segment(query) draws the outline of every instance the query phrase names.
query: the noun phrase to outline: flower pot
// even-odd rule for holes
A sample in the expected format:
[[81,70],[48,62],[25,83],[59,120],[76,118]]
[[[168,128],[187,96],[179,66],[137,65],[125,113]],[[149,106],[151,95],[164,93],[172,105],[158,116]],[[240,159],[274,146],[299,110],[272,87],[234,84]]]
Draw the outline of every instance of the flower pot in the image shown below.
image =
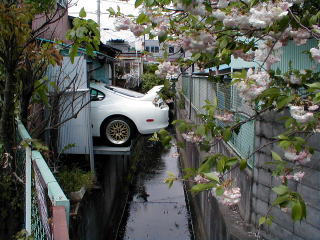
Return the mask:
[[82,188],[78,191],[72,192],[70,192],[69,197],[70,195],[70,200],[74,202],[80,202],[82,199],[86,191],[86,188],[84,187],[80,187]]

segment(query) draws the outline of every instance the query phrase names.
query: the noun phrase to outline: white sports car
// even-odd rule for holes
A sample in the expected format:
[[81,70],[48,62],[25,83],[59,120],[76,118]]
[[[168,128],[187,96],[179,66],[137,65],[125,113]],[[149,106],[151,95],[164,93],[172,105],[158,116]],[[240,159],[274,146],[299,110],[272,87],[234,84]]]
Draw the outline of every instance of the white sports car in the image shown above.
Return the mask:
[[93,134],[94,137],[102,137],[106,142],[108,144],[120,146],[127,145],[137,131],[142,134],[150,134],[168,126],[169,122],[169,108],[167,105],[157,94],[163,86],[156,86],[145,94],[113,86],[108,86],[103,84],[91,83],[90,85],[91,103],[91,118]]

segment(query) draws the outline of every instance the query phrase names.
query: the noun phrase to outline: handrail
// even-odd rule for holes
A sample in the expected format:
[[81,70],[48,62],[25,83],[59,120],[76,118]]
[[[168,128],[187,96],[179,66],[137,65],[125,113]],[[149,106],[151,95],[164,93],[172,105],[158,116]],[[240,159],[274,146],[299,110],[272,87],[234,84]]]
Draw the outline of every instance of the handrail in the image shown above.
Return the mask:
[[[31,234],[31,210],[32,206],[31,197],[31,174],[32,164],[36,165],[47,188],[47,192],[48,196],[51,201],[53,207],[60,206],[64,208],[66,221],[67,225],[66,227],[68,230],[69,223],[70,207],[70,203],[51,171],[41,153],[35,150],[31,151],[31,146],[26,146],[25,172],[26,176],[25,197],[26,204],[25,208],[25,227],[28,234]],[[32,139],[28,132],[21,121],[17,119],[17,124],[18,132],[20,136],[23,141]]]

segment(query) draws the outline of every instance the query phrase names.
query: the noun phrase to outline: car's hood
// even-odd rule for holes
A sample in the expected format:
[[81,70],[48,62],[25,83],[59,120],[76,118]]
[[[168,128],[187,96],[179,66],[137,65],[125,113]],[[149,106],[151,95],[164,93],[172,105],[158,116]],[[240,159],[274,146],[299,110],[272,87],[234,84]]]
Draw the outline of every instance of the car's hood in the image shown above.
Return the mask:
[[152,88],[152,89],[147,92],[144,96],[139,99],[139,100],[148,101],[152,101],[158,96],[158,92],[163,88],[163,85],[159,85]]

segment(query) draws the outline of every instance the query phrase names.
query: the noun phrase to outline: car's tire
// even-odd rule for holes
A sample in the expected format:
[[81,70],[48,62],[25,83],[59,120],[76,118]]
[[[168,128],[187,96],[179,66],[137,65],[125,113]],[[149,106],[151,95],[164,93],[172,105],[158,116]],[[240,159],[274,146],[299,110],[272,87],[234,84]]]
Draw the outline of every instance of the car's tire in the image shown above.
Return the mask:
[[117,146],[127,146],[129,145],[134,134],[134,128],[132,122],[128,119],[124,117],[120,116],[116,116],[108,119],[102,124],[101,131],[101,135],[105,141],[108,145]]

